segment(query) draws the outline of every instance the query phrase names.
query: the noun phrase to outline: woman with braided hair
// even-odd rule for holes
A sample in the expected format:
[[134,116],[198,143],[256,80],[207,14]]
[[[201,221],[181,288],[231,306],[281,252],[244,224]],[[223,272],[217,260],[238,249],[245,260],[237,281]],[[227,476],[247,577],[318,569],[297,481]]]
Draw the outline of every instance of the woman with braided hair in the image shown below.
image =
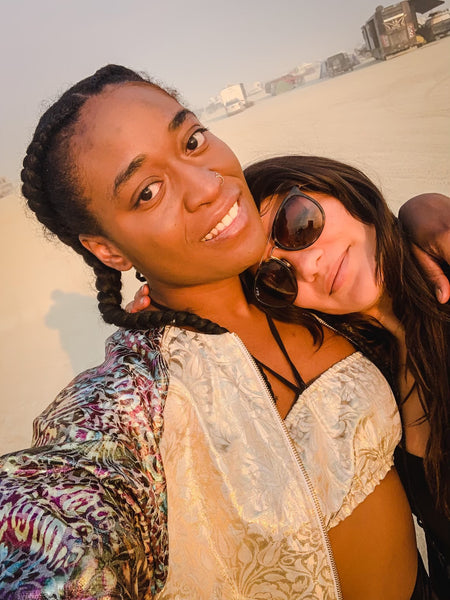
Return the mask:
[[[100,310],[105,321],[121,327],[108,341],[104,363],[77,376],[35,422],[33,448],[2,457],[0,476],[0,590],[2,599],[87,598],[245,598],[402,599],[430,597],[423,567],[418,560],[410,509],[393,464],[393,452],[402,432],[394,397],[380,371],[345,339],[328,327],[314,328],[273,319],[249,302],[238,275],[259,261],[267,242],[259,215],[235,155],[168,91],[123,67],[110,65],[70,88],[41,118],[23,164],[23,192],[37,218],[95,270]],[[121,307],[120,273],[133,267],[149,282],[158,311],[128,315]],[[290,415],[300,403],[302,414]]]

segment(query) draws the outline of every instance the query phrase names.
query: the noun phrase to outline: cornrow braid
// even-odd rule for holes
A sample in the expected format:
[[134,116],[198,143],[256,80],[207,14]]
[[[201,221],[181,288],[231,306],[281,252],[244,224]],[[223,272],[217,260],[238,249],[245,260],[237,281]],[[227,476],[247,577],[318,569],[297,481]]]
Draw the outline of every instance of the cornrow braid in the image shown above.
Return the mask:
[[88,199],[84,197],[77,179],[72,153],[72,140],[82,107],[90,97],[100,94],[107,85],[117,85],[134,82],[143,82],[162,90],[177,100],[177,92],[164,88],[147,77],[119,65],[107,65],[70,88],[42,115],[24,159],[21,174],[23,195],[26,199],[28,206],[43,226],[61,241],[75,250],[94,271],[95,275],[99,310],[105,322],[121,327],[137,329],[146,329],[172,324],[182,327],[188,326],[202,332],[215,334],[224,333],[225,329],[214,323],[189,312],[171,311],[148,312],[129,314],[122,308],[121,273],[105,265],[80,243],[79,234],[104,235],[100,224],[88,208]]

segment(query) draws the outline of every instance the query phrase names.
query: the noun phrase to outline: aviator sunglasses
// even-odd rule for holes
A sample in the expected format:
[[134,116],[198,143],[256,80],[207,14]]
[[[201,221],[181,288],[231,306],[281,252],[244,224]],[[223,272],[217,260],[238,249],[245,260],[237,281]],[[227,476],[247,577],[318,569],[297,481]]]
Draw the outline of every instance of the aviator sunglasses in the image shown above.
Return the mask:
[[286,307],[293,303],[298,294],[298,287],[294,269],[288,261],[272,256],[275,247],[289,251],[295,251],[304,249],[312,245],[319,237],[323,230],[325,222],[325,215],[322,207],[315,199],[301,192],[300,187],[294,186],[284,199],[278,209],[272,224],[271,237],[273,245],[268,259],[261,261],[256,273],[254,283],[254,295],[262,305],[273,308],[281,308]]

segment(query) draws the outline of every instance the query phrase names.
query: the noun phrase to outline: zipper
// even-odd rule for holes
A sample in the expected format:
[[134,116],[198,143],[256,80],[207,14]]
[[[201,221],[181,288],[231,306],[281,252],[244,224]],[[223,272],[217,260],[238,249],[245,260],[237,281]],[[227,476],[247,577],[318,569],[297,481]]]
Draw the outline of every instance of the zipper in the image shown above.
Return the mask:
[[256,374],[259,381],[269,400],[270,409],[281,427],[290,448],[292,454],[306,484],[313,503],[317,518],[319,522],[322,535],[328,554],[329,563],[331,568],[337,600],[343,600],[343,597],[336,565],[329,538],[325,525],[324,517],[320,507],[316,492],[297,449],[292,440],[286,425],[284,421],[281,417],[272,399],[272,395],[267,385],[258,369],[252,356],[242,341],[237,334],[231,333],[244,353],[248,362]]
[[333,326],[328,323],[323,319],[313,312],[312,314],[317,321],[321,324],[340,336],[346,339],[354,346],[356,347],[356,350],[358,350],[357,346],[354,340],[347,334],[337,329]]

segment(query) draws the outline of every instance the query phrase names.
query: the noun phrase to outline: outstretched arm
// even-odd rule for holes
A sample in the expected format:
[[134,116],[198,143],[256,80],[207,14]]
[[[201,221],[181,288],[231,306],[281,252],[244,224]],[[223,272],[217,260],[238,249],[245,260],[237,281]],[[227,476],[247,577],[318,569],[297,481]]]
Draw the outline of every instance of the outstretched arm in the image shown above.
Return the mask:
[[[15,600],[36,599],[36,600],[73,598],[77,600],[103,600],[107,598],[150,599],[155,585],[154,575],[156,570],[148,543],[149,535],[145,518],[133,494],[132,472],[128,468],[126,452],[119,453],[110,441],[106,446],[94,441],[78,444],[85,449],[80,454],[76,444],[67,444],[59,448],[46,447],[29,449],[0,458],[0,597]],[[106,474],[117,461],[116,473]]]
[[419,262],[428,274],[435,286],[437,299],[442,303],[448,302],[450,295],[450,283],[448,277],[450,261],[450,197],[436,193],[428,193],[415,196],[402,205],[399,212],[399,219],[404,229],[413,243],[413,251]]

